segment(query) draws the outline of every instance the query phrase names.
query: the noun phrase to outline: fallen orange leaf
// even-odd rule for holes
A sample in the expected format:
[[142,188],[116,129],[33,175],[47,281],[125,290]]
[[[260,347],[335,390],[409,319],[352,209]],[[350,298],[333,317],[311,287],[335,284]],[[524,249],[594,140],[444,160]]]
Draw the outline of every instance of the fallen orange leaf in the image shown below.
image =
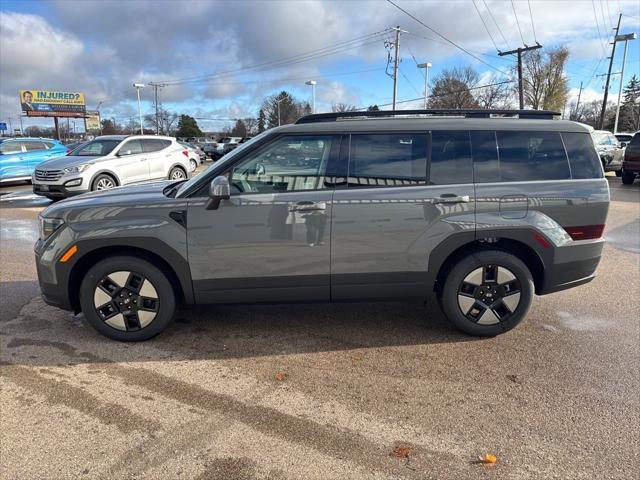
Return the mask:
[[396,457],[397,458],[408,458],[411,451],[411,448],[407,447],[395,447],[392,451],[391,455]]
[[483,456],[480,457],[480,461],[485,464],[494,464],[497,462],[497,458],[494,454],[488,453]]
[[275,379],[279,381],[283,381],[285,378],[285,374],[282,372],[277,372],[275,376]]

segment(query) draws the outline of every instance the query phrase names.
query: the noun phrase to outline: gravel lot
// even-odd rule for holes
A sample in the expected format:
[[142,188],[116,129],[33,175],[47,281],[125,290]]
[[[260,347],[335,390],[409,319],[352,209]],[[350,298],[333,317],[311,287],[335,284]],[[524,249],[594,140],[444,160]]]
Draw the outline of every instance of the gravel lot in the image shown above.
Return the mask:
[[[10,479],[119,478],[275,479],[414,478],[460,479],[467,478],[635,478],[640,468],[640,274],[640,181],[624,188],[617,177],[608,176],[613,197],[606,233],[608,241],[596,281],[579,288],[535,299],[529,318],[516,330],[494,339],[474,339],[455,332],[442,317],[434,302],[418,303],[196,307],[179,310],[177,322],[158,338],[142,344],[118,344],[99,335],[80,317],[45,305],[39,297],[32,250],[37,234],[36,214],[50,202],[32,196],[28,185],[0,188],[0,382],[0,477]],[[494,453],[499,461],[492,467],[479,464],[478,455]]]

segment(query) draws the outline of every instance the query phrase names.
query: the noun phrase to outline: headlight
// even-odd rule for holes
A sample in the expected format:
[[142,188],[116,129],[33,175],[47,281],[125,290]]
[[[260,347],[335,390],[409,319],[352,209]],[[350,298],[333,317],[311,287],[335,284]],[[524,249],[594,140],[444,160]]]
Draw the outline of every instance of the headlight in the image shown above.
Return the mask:
[[54,218],[45,218],[39,215],[38,217],[39,221],[39,227],[40,239],[45,240],[55,232],[59,228],[65,223],[62,219]]
[[80,173],[87,169],[90,165],[91,164],[80,164],[82,165],[73,166],[64,168],[64,172],[67,173]]

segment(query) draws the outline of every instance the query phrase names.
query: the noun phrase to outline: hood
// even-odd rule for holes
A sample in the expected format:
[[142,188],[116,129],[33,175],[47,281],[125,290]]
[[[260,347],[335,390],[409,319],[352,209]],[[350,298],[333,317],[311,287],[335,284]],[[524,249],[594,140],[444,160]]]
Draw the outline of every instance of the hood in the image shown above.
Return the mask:
[[169,185],[176,183],[175,181],[164,181],[131,186],[119,187],[107,190],[92,192],[69,198],[52,204],[40,213],[44,217],[65,218],[67,212],[78,209],[99,208],[109,206],[114,206],[121,205],[129,207],[156,203],[160,200],[174,200],[163,195],[163,190]]
[[38,170],[61,170],[67,167],[80,165],[82,164],[89,163],[100,157],[96,156],[61,156],[43,162],[38,165]]

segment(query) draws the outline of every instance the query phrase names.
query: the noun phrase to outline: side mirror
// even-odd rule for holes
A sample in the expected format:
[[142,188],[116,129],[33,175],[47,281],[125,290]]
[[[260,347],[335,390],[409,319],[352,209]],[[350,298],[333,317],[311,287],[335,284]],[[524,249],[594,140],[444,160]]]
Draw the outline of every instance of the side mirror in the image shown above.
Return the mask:
[[222,200],[226,200],[230,198],[230,186],[228,178],[224,176],[217,176],[211,181],[209,192],[209,197],[205,206],[206,210],[214,210],[218,209]]

